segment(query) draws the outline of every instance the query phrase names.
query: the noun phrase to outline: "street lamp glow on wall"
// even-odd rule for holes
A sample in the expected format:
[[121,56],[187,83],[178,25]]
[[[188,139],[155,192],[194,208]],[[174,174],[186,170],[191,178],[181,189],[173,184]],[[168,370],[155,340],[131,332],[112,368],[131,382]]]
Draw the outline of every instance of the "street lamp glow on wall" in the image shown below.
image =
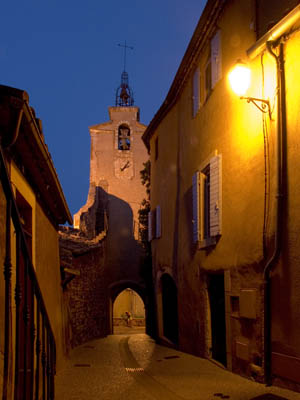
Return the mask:
[[234,93],[240,96],[241,99],[245,99],[249,103],[253,103],[258,109],[264,113],[268,113],[271,120],[272,119],[271,110],[269,100],[251,97],[246,97],[244,96],[249,88],[251,80],[251,71],[249,67],[244,63],[242,61],[238,60],[236,64],[229,73],[228,77],[230,85]]
[[243,63],[239,60],[236,65],[234,67],[230,72],[228,77],[232,89],[236,94],[243,97],[249,88],[251,79],[251,72],[247,65]]

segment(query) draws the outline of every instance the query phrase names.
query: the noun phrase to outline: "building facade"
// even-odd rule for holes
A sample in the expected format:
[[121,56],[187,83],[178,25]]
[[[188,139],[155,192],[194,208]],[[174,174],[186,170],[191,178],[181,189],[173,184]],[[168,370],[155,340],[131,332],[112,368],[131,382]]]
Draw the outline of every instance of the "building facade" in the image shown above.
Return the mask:
[[[74,287],[82,279],[86,279],[92,271],[96,271],[97,278],[93,277],[94,285],[100,285],[93,291],[95,296],[102,297],[98,302],[98,330],[89,329],[89,323],[94,324],[95,319],[92,315],[85,320],[85,329],[87,334],[91,335],[93,331],[98,332],[94,337],[104,336],[113,332],[113,304],[118,295],[127,288],[134,290],[141,297],[147,308],[148,300],[148,290],[145,278],[145,255],[140,239],[138,213],[146,196],[146,191],[141,182],[140,172],[148,158],[147,151],[141,138],[146,126],[139,122],[139,108],[134,105],[132,92],[128,84],[128,74],[124,71],[121,76],[121,84],[116,93],[116,103],[114,107],[109,107],[109,121],[89,127],[91,139],[90,182],[87,202],[74,216],[74,227],[80,238],[86,240],[86,253],[91,245],[101,241],[104,249],[103,257],[89,257],[90,261],[85,264],[79,260],[85,255],[76,254],[72,261],[66,261],[66,267],[78,269],[78,263],[82,265],[81,272],[82,277],[77,277],[68,285],[66,290],[71,298],[70,312],[75,320],[77,314],[73,304],[78,304],[78,300],[73,295],[79,291]],[[67,232],[62,232],[61,241],[63,252],[70,246],[72,242],[67,243],[68,237]],[[82,338],[80,332],[76,331],[75,336],[81,336],[79,342],[75,339],[76,344],[92,338],[84,334]],[[79,301],[85,302],[84,291],[80,291]]]
[[[299,222],[297,138],[299,102],[297,70],[299,66],[299,6],[297,1],[275,2],[271,7],[268,1],[212,1],[208,0],[165,101],[145,131],[143,139],[150,153],[151,165],[151,211],[149,215],[149,240],[151,240],[157,316],[157,333],[159,340],[187,352],[215,360],[234,372],[261,381],[272,382],[298,391],[300,387],[300,330],[298,314],[300,303],[299,287],[300,277],[298,265],[300,256],[297,241]],[[228,74],[240,58],[248,64],[252,73],[251,85],[245,98],[241,99],[230,90]]]
[[0,301],[1,305],[0,316],[0,387],[1,397],[6,400],[11,399],[53,398],[55,369],[63,366],[66,354],[64,335],[64,320],[62,310],[63,303],[62,296],[58,239],[58,224],[72,223],[72,218],[67,205],[50,155],[45,143],[40,120],[36,118],[34,111],[29,105],[29,97],[25,91],[0,85],[0,145],[1,149],[0,168],[1,177],[0,194],[0,260],[4,273],[0,277]]

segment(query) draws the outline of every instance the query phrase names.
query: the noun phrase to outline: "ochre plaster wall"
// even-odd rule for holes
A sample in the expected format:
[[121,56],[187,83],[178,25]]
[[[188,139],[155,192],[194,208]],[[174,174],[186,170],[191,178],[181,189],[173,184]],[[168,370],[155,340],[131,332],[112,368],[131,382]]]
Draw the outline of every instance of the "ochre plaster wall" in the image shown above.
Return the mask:
[[[266,117],[264,126],[261,111],[235,96],[228,87],[227,74],[237,59],[245,59],[247,50],[255,43],[254,20],[255,12],[252,1],[233,1],[227,3],[217,24],[221,32],[222,62],[222,78],[217,84],[208,98],[201,94],[201,107],[196,117],[192,118],[192,73],[198,66],[203,73],[208,53],[207,45],[203,47],[177,101],[156,128],[150,142],[152,170],[151,207],[161,206],[162,220],[162,238],[152,240],[153,263],[157,292],[157,303],[159,304],[159,276],[165,271],[170,271],[178,287],[179,329],[179,348],[189,352],[211,358],[210,314],[207,287],[207,274],[218,271],[224,273],[227,368],[244,375],[251,375],[260,381],[263,356],[262,318],[263,304],[262,287],[264,266],[274,247],[274,239],[276,200],[276,139],[278,124],[276,94],[276,66],[273,58],[266,52],[249,61],[252,73],[252,83],[246,95],[261,98],[269,98],[272,111],[272,120]],[[294,371],[298,369],[300,357],[300,325],[298,313],[300,307],[299,236],[300,215],[299,208],[300,185],[299,180],[299,104],[300,82],[297,75],[299,70],[300,35],[296,30],[284,44],[285,71],[286,77],[287,133],[284,145],[286,156],[284,179],[284,209],[280,258],[274,268],[271,279],[272,352],[277,354],[272,363],[272,372],[277,383],[299,391],[299,380]],[[192,174],[216,152],[222,155],[222,234],[214,248],[199,250],[192,240]],[[256,317],[242,318],[239,308],[245,298],[245,289],[250,290],[253,301],[253,312]],[[265,176],[264,133],[268,139],[267,171]],[[155,160],[155,141],[158,137],[159,159]],[[267,217],[265,239],[263,239],[264,212]],[[158,321],[162,320],[162,310],[158,306]],[[205,84],[202,72],[201,87]],[[259,367],[254,374],[253,364]],[[262,247],[265,240],[266,254]]]
[[[262,290],[264,258],[270,256],[273,244],[276,195],[276,162],[275,143],[277,126],[276,103],[276,69],[273,58],[266,53],[250,62],[253,76],[247,95],[260,98],[270,98],[273,113],[271,121],[266,117],[265,133],[268,137],[269,154],[268,158],[267,185],[265,189],[264,145],[262,113],[253,106],[235,96],[228,87],[227,76],[237,59],[246,57],[246,50],[252,46],[256,39],[254,28],[255,10],[251,1],[233,1],[228,3],[217,23],[221,33],[222,63],[222,77],[206,100],[202,91],[201,98],[202,105],[196,117],[192,118],[192,73],[200,65],[202,89],[205,85],[203,70],[207,58],[209,42],[204,45],[179,98],[155,130],[150,142],[152,167],[151,208],[161,205],[162,221],[162,238],[152,240],[153,265],[155,277],[169,269],[178,287],[179,327],[179,348],[200,355],[210,356],[209,307],[207,300],[207,278],[210,273],[222,272],[225,276],[226,347],[228,368],[245,375],[254,374],[250,363],[261,367],[263,355],[262,326],[262,313],[263,305]],[[299,292],[300,277],[296,267],[298,263],[297,228],[299,224],[299,213],[297,204],[299,187],[297,168],[297,132],[299,125],[299,108],[297,70],[299,47],[291,39],[286,45],[287,97],[289,158],[288,164],[293,172],[288,178],[288,208],[284,238],[285,247],[282,265],[277,266],[273,281],[273,341],[276,348],[284,347],[288,341],[290,347],[288,354],[298,356],[300,331],[297,315],[300,297]],[[215,247],[200,251],[192,241],[192,176],[215,152],[222,155],[222,233]],[[232,301],[239,303],[242,289],[253,290],[255,318],[245,319],[232,309]],[[266,256],[263,250],[263,234],[265,190],[267,191],[267,220],[265,241],[268,249]],[[237,345],[238,339],[246,350],[244,355],[240,355]],[[158,137],[159,157],[155,161],[155,141]],[[278,292],[284,293],[284,300],[278,304]],[[282,321],[287,311],[286,326]]]
[[[0,313],[0,333],[1,331],[0,338],[0,393],[2,393],[3,375],[3,370],[4,364],[3,366],[4,356],[4,339],[5,315],[4,311],[5,297],[5,282],[3,272],[0,275],[0,302],[1,306]],[[1,228],[6,226],[6,201],[1,184],[0,187],[0,224]],[[1,269],[3,269],[5,257],[5,248],[6,244],[5,229],[0,229],[0,261]]]
[[38,239],[36,242],[36,271],[37,277],[43,296],[48,315],[50,320],[51,326],[55,336],[57,356],[57,369],[61,368],[63,364],[65,351],[63,347],[63,334],[62,311],[62,292],[60,270],[59,248],[58,241],[58,234],[56,229],[45,215],[38,203],[36,204],[36,234]]
[[[299,138],[300,120],[299,116],[300,92],[299,68],[300,34],[296,31],[285,44],[285,73],[286,81],[287,133],[286,144],[287,158],[286,162],[287,172],[285,179],[284,192],[285,192],[283,226],[281,245],[282,251],[280,260],[273,270],[271,283],[272,297],[272,351],[280,354],[285,360],[289,357],[295,357],[298,361],[294,360],[288,368],[282,368],[274,361],[274,368],[278,375],[282,375],[286,379],[291,379],[290,388],[300,391],[300,374],[295,378],[294,371],[299,370],[300,360],[300,322],[299,318],[300,300],[300,274],[299,265],[300,261],[299,240],[300,212],[299,205],[300,191]],[[293,383],[297,379],[298,385]]]
[[133,318],[140,318],[145,316],[144,303],[140,296],[135,292],[130,289],[126,289],[122,292],[121,292],[115,300],[113,306],[113,318],[124,318],[126,310],[130,312]]

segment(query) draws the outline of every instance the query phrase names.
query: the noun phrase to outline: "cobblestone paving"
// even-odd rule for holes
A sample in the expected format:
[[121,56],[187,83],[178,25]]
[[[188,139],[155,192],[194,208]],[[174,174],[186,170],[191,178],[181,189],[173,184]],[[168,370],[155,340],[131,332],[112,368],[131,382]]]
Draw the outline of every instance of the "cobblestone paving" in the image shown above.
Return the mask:
[[258,396],[267,395],[263,400],[282,400],[277,396],[290,400],[300,400],[300,394],[294,392],[273,387],[267,387],[231,373],[206,360],[173,350],[167,347],[159,346],[146,334],[132,334],[128,332],[137,333],[135,329],[124,327],[124,333],[115,334],[102,339],[92,341],[75,349],[72,353],[66,368],[56,376],[56,400],[158,400],[217,400],[221,399],[238,400],[251,400]]

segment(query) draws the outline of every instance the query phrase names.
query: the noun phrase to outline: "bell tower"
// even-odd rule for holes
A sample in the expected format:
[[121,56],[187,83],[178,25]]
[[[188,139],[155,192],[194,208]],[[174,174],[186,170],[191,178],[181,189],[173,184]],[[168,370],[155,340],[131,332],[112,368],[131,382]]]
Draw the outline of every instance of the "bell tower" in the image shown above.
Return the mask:
[[[96,240],[101,239],[106,235],[108,276],[108,284],[123,280],[128,280],[137,282],[141,279],[139,275],[142,250],[139,240],[139,231],[138,212],[146,195],[145,188],[141,183],[140,172],[144,167],[144,163],[148,160],[148,154],[141,137],[147,127],[139,121],[139,107],[134,106],[133,92],[128,83],[128,74],[125,70],[125,62],[124,69],[121,75],[121,83],[116,92],[115,106],[108,107],[109,121],[94,125],[89,128],[91,140],[90,173],[89,191],[87,202],[74,216],[74,227],[81,230],[89,239]],[[128,47],[125,42],[125,54]]]

